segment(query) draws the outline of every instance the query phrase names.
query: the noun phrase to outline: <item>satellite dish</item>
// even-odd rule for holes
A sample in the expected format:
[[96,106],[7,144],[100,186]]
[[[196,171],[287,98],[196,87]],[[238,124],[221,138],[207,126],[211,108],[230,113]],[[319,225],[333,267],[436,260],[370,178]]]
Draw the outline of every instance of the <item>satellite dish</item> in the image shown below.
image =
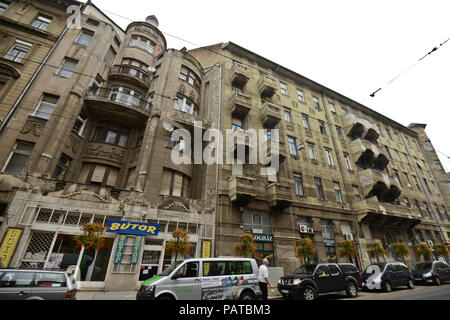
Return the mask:
[[150,66],[147,68],[150,73],[152,73],[156,72],[156,68],[152,66]]
[[164,121],[162,125],[165,130],[169,132],[173,132],[174,131],[174,127],[171,123]]

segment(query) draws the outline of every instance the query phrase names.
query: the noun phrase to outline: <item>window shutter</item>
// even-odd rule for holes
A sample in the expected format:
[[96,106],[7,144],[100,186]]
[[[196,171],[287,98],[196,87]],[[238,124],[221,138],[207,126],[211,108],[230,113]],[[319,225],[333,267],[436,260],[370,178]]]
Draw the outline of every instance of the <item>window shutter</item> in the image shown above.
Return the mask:
[[87,163],[85,163],[82,168],[78,181],[81,183],[86,183],[87,178],[92,165],[93,164]]
[[106,166],[98,165],[96,165],[91,179],[91,182],[95,182],[102,183],[106,170]]
[[179,173],[175,173],[173,185],[173,189],[172,194],[174,196],[181,196],[182,187],[183,181],[183,175]]
[[160,189],[160,194],[165,195],[170,195],[170,188],[172,177],[172,171],[167,169],[164,169]]
[[106,185],[111,186],[115,186],[117,178],[119,171],[119,170],[115,168],[111,168],[107,179]]

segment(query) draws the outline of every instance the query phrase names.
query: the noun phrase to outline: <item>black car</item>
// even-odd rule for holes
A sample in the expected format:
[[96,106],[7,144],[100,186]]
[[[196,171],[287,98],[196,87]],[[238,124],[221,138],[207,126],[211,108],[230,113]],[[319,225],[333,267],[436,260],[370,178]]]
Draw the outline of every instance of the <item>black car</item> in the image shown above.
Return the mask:
[[432,283],[436,285],[440,285],[441,283],[446,281],[450,281],[450,265],[444,262],[440,261],[428,261],[422,262],[416,264],[413,271],[414,278],[416,282],[428,283]]
[[304,300],[313,300],[317,299],[318,295],[345,291],[349,297],[356,297],[361,286],[361,275],[358,270],[353,264],[347,263],[326,263],[317,265],[313,264],[299,267],[292,275],[280,278],[278,285],[278,289],[284,298],[300,297]]
[[391,292],[393,287],[402,286],[406,286],[411,289],[413,289],[415,284],[413,275],[410,269],[404,264],[400,262],[391,262],[389,263],[383,262],[379,263],[370,264],[363,273],[363,288],[370,290],[383,290],[387,292]]

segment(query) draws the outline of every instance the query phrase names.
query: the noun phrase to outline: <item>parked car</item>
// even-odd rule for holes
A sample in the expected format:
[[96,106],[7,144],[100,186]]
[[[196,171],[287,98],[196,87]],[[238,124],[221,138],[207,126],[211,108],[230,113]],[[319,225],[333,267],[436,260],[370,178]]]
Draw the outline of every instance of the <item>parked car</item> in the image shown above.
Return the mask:
[[301,266],[291,275],[280,278],[277,288],[284,298],[299,297],[304,300],[315,300],[319,295],[345,291],[349,297],[356,297],[361,286],[361,275],[358,270],[353,264],[347,263],[326,263],[316,265],[314,264]]
[[424,262],[417,263],[414,267],[413,274],[416,282],[428,283],[432,283],[436,285],[440,285],[441,283],[446,281],[450,281],[450,265],[445,262],[441,261],[428,261]]
[[160,274],[153,277],[143,282],[136,296],[137,300],[219,300],[227,299],[236,300],[251,300],[260,298],[262,294],[257,276],[258,272],[258,267],[255,259],[245,258],[195,258],[176,262],[170,266]]
[[383,290],[387,292],[391,292],[394,287],[402,286],[406,286],[411,289],[413,289],[415,285],[413,275],[410,269],[404,264],[400,262],[391,262],[389,263],[383,262],[379,263],[370,264],[363,273],[363,288],[370,290]]
[[59,271],[27,270],[25,269],[0,269],[0,300],[75,300],[77,292],[75,280],[65,272]]

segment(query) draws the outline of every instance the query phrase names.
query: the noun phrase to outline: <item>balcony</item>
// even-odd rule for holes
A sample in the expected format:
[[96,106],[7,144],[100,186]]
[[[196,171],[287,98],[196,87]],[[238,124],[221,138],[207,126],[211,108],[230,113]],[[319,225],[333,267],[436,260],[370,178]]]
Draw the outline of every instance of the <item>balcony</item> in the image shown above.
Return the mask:
[[350,152],[353,158],[359,160],[356,162],[361,163],[368,167],[374,166],[377,170],[384,170],[388,164],[389,160],[385,153],[374,144],[366,140],[365,140],[359,138],[354,140],[350,144]]
[[242,88],[246,85],[250,78],[249,77],[249,69],[245,66],[241,64],[234,62],[231,71],[231,81],[233,85]]
[[266,100],[263,104],[261,111],[261,120],[263,124],[264,128],[272,129],[278,125],[281,120],[281,118],[280,114],[281,108],[278,106],[274,104],[267,101]]
[[[279,163],[283,163],[287,156],[286,147],[284,143],[282,141],[273,139],[269,139],[263,142],[263,148],[268,151],[267,152],[267,156],[270,160],[271,159],[278,156],[279,158]],[[277,151],[273,150],[272,149],[272,143],[277,144],[278,144],[278,149]]]
[[235,92],[231,98],[230,100],[231,108],[231,112],[232,116],[239,119],[243,119],[247,116],[251,109],[251,98],[241,93]]
[[113,89],[109,88],[90,88],[85,97],[85,102],[92,113],[100,117],[113,117],[119,119],[124,123],[133,124],[137,124],[148,119],[151,111],[151,104],[142,99],[138,95],[134,95]]
[[111,68],[109,75],[109,80],[123,80],[125,81],[141,87],[144,89],[148,90],[150,86],[150,78],[148,74],[140,68],[130,65],[116,65]]
[[102,142],[91,141],[89,142],[86,150],[84,154],[83,153],[83,158],[87,158],[95,160],[96,159],[107,160],[105,161],[111,162],[112,165],[123,164],[126,151],[126,148],[120,147],[120,146]]
[[362,138],[375,144],[379,135],[378,130],[375,124],[374,124],[369,120],[365,118],[361,115],[354,112],[348,112],[343,115],[343,128],[346,135],[354,139]]
[[358,174],[361,185],[363,189],[363,194],[368,197],[377,196],[378,201],[392,203],[400,196],[401,192],[401,187],[399,183],[393,176],[377,170],[373,169],[364,169],[366,170],[359,171]]
[[[235,158],[239,157],[238,156],[238,150],[244,150],[245,158],[240,159],[246,163],[248,163],[250,152],[252,149],[252,145],[257,147],[257,137],[250,133],[246,133],[244,130],[235,128],[232,131],[232,135],[228,136],[227,134],[227,142],[230,138],[233,144],[232,149]],[[228,147],[228,141],[227,143],[227,149]]]
[[259,80],[258,81],[258,86],[259,92],[262,97],[271,97],[275,94],[276,90],[276,86],[274,80],[266,76],[260,76]]
[[256,192],[256,179],[248,177],[240,176],[233,176],[229,178],[229,193],[230,201],[234,204],[240,206],[244,206],[256,197],[257,193]]
[[277,183],[272,183],[267,186],[265,191],[266,193],[266,200],[268,204],[272,209],[283,210],[291,206],[293,200],[292,199],[291,187],[289,185]]

